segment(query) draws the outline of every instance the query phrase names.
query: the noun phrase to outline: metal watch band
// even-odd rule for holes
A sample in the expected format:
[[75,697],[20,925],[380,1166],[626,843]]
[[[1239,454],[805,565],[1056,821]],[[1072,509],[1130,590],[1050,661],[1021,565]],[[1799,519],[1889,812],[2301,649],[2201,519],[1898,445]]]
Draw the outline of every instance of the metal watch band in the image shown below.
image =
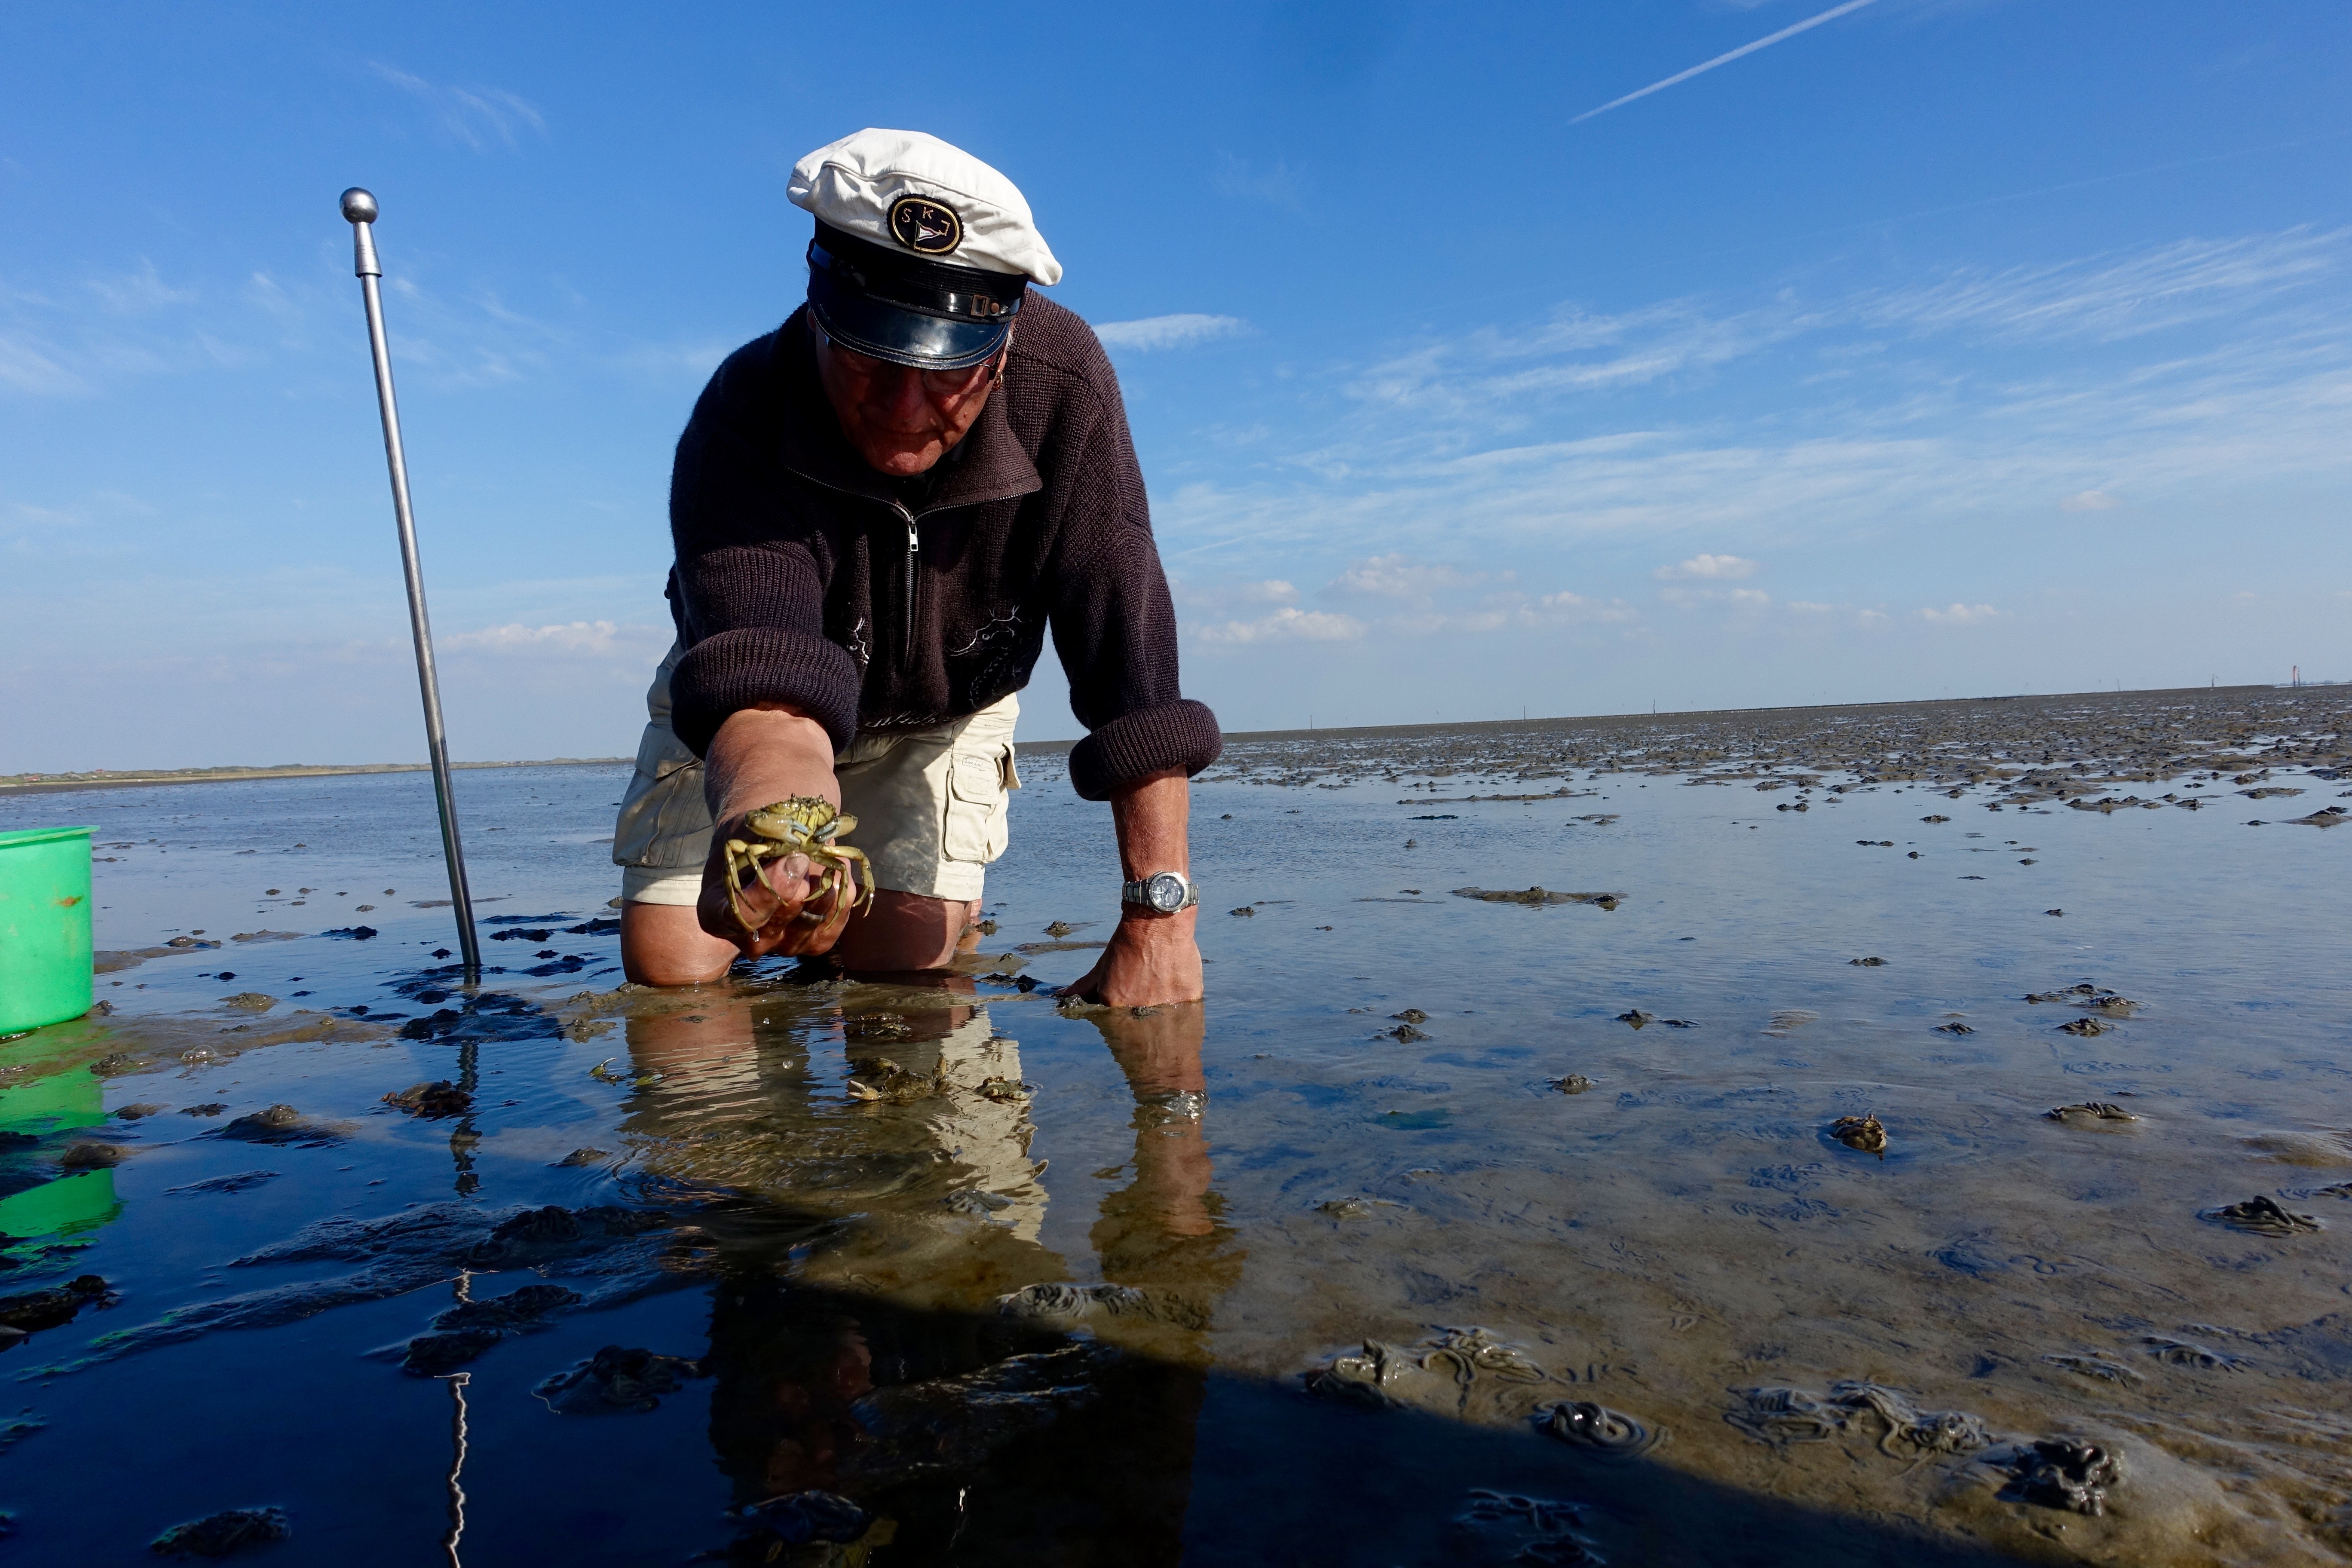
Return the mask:
[[[1153,912],[1172,914],[1196,906],[1198,902],[1198,889],[1189,877],[1178,872],[1162,872],[1150,877],[1122,882],[1121,900],[1123,905],[1132,905]],[[1150,900],[1149,890],[1151,882],[1163,876],[1172,876],[1183,884],[1185,890],[1183,900],[1172,910],[1161,910]]]

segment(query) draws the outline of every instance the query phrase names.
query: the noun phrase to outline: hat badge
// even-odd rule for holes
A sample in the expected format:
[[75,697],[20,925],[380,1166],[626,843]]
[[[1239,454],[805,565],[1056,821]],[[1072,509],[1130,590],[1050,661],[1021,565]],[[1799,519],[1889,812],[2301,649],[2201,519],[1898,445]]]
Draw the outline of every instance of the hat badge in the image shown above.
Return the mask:
[[952,209],[930,198],[911,195],[899,197],[889,208],[887,218],[889,231],[898,242],[923,256],[943,256],[955,251],[964,235],[961,218]]

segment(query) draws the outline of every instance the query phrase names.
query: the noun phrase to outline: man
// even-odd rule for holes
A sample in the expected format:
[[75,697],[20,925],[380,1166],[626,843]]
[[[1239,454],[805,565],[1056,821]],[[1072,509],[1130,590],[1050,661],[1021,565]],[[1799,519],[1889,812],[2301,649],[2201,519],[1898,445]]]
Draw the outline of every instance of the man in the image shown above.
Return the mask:
[[[630,979],[665,986],[718,980],[738,954],[828,952],[856,972],[907,972],[943,967],[978,913],[985,868],[1004,850],[1016,703],[1051,629],[1087,738],[1072,751],[1069,774],[1082,797],[1109,801],[1126,879],[1118,929],[1076,993],[1118,1005],[1191,1001],[1202,994],[1187,848],[1188,779],[1220,754],[1214,715],[1180,694],[1174,617],[1114,373],[1085,322],[1027,289],[1062,276],[1019,191],[992,167],[928,134],[868,129],[811,153],[794,167],[787,195],[815,216],[807,301],[782,328],[736,351],[712,376],[678,444],[670,500],[676,561],[667,590],[679,637],[648,695],[650,721],[614,839],[625,879],[621,946]],[[762,806],[813,795],[858,819],[845,839],[870,858],[880,892],[853,914],[803,855],[768,862],[768,887],[732,887],[724,847]]]

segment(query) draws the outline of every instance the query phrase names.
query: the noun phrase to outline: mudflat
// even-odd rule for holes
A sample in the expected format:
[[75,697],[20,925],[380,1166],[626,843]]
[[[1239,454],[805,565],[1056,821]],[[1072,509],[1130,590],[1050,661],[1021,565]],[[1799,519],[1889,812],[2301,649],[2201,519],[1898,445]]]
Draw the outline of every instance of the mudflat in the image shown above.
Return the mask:
[[262,1542],[284,1560],[394,1561],[458,1544],[479,1561],[1616,1563],[2340,1562],[2352,1356],[2352,990],[2344,973],[2349,688],[2166,692],[1239,738],[1193,795],[1208,1003],[1140,1011],[1057,1003],[1116,916],[1105,822],[1035,753],[973,947],[944,985],[875,985],[781,960],[686,993],[621,985],[604,844],[625,768],[512,768],[458,780],[492,971],[471,987],[451,968],[427,784],[415,774],[230,783],[0,801],[0,827],[95,821],[102,995],[113,1011],[0,1046],[8,1348],[26,1407],[8,1431],[17,1543],[37,1562],[125,1555],[157,1539]]

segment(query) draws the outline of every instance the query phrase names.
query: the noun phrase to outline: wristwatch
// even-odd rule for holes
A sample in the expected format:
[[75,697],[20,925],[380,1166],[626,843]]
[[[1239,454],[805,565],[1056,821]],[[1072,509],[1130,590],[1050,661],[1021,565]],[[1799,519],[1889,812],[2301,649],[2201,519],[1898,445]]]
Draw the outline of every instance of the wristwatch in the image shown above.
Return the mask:
[[1121,901],[1160,914],[1172,914],[1197,904],[1197,887],[1181,872],[1168,871],[1122,884]]

